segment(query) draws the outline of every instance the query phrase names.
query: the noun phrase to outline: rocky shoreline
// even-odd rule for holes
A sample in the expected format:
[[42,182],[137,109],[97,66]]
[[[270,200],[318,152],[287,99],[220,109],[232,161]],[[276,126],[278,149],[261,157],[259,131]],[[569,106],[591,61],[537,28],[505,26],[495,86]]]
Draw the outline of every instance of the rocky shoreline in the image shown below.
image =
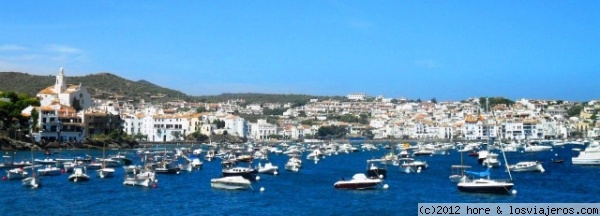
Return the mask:
[[109,149],[129,149],[138,147],[140,143],[133,141],[134,142],[112,140],[102,141],[97,141],[87,140],[83,142],[74,143],[70,142],[65,142],[61,143],[57,142],[41,143],[27,142],[13,139],[5,137],[0,137],[0,150],[5,151],[34,150],[57,149],[101,149],[105,146]]

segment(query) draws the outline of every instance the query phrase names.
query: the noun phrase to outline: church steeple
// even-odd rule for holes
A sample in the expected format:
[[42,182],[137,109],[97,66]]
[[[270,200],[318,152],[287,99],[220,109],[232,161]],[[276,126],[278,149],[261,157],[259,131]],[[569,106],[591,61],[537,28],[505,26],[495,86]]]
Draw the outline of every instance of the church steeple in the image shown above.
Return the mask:
[[54,87],[54,91],[57,93],[61,93],[65,91],[66,89],[66,85],[64,81],[64,71],[62,67],[61,67],[59,71],[59,73],[56,77],[56,82]]

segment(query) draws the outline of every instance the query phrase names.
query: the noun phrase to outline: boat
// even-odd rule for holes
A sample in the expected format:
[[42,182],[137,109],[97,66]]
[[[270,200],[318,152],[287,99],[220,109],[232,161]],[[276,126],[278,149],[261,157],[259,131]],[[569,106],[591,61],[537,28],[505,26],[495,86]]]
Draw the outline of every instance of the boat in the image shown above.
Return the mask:
[[492,167],[498,167],[502,164],[501,163],[498,159],[498,154],[489,152],[487,155],[487,157],[482,161],[482,165]]
[[541,163],[536,161],[523,161],[521,162],[516,163],[518,164],[511,165],[509,166],[509,170],[515,172],[545,172],[545,171]]
[[465,170],[471,168],[471,166],[465,165],[464,164],[464,160],[463,151],[460,151],[461,155],[461,164],[459,165],[451,165],[451,174],[449,177],[449,178],[451,182],[459,182],[464,181],[467,179],[467,175],[465,174]]
[[[510,168],[509,170],[508,164],[505,153],[501,147],[501,150],[503,157],[506,170],[510,178],[509,180],[491,179],[490,176],[490,167],[488,167],[486,171],[480,172],[465,171],[466,174],[470,174],[474,178],[468,178],[463,181],[460,181],[457,185],[458,190],[462,192],[477,193],[505,194],[515,193],[517,191],[511,191],[514,186]],[[480,152],[479,158],[482,158],[481,151]],[[501,139],[499,139],[499,143],[502,143]],[[496,121],[496,127],[498,124]],[[495,137],[501,137],[500,135]]]
[[422,161],[416,160],[412,158],[399,158],[397,162],[399,166],[400,171],[407,173],[420,173],[423,169],[427,169],[428,165],[426,161]]
[[[25,187],[33,188],[37,188],[41,186],[41,182],[39,176],[35,174],[34,167],[32,164],[31,169],[31,176],[29,177],[24,178],[22,181],[22,185]],[[31,152],[31,157],[33,161],[33,149]]]
[[19,179],[23,179],[27,177],[28,173],[28,172],[25,171],[24,168],[12,168],[14,169],[7,170],[6,173],[6,178],[9,180]]
[[300,164],[294,161],[288,160],[288,162],[284,165],[286,166],[284,166],[286,170],[294,172],[298,172],[300,167]]
[[222,171],[222,175],[223,177],[234,176],[240,176],[251,181],[256,181],[257,170],[251,168],[245,167],[233,167],[229,168],[223,168]]
[[385,161],[381,159],[370,159],[372,160],[367,160],[367,167],[366,176],[370,178],[386,178],[387,176],[387,167]]
[[220,189],[237,190],[242,190],[251,188],[251,181],[241,176],[228,176],[224,177],[211,179],[211,187]]
[[451,168],[451,174],[449,177],[450,181],[453,182],[461,182],[467,180],[467,175],[465,174],[465,170],[471,168],[471,166],[465,165],[452,165]]
[[524,152],[535,152],[550,151],[552,150],[552,146],[537,145],[533,145],[527,144],[525,148],[524,147]]
[[467,179],[458,183],[457,186],[459,191],[463,192],[480,193],[505,194],[511,193],[511,189],[513,188],[514,184],[511,180],[507,181],[490,179],[490,173],[489,168],[486,171],[480,172],[465,171],[465,173],[473,175],[479,178],[471,179]]
[[257,167],[258,173],[262,173],[269,174],[277,175],[278,173],[278,166],[273,165],[270,161],[263,166],[259,163]]
[[121,164],[114,160],[110,159],[110,160],[105,159],[105,147],[104,145],[103,152],[103,157],[101,161],[101,168],[97,170],[96,171],[98,177],[102,178],[113,177],[114,175],[115,169],[111,167],[110,167],[107,165],[112,163],[111,161],[117,162],[117,164]]
[[211,150],[208,150],[205,156],[205,160],[209,161],[209,162],[213,160],[215,156],[215,152],[212,148]]
[[61,169],[60,169],[57,167],[51,165],[47,165],[46,167],[38,169],[37,171],[39,176],[56,176],[61,174]]
[[600,145],[598,141],[593,141],[593,142],[589,144],[589,146],[585,148],[585,150],[580,152],[578,156],[572,158],[572,164],[575,165],[600,165]]
[[374,189],[382,183],[382,180],[378,178],[368,178],[365,174],[361,173],[357,173],[349,180],[344,180],[343,178],[335,183],[334,184],[334,188],[339,189],[361,190],[368,189]]
[[158,181],[154,172],[149,170],[133,169],[131,173],[126,173],[125,178],[123,184],[127,186],[133,186],[152,187],[156,187]]
[[90,180],[90,178],[86,173],[86,168],[81,166],[74,167],[73,174],[69,175],[68,180],[74,182],[79,182],[86,181]]
[[162,161],[164,162],[160,162],[154,170],[157,174],[179,174],[181,169],[179,168],[181,167],[171,165],[171,163],[166,161]]

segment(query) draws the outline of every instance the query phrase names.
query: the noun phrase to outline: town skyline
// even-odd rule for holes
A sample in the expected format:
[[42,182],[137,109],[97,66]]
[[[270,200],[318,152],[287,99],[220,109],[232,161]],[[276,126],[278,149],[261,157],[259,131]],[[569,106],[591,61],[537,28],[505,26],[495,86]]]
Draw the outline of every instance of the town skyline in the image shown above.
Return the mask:
[[262,1],[249,3],[237,2],[190,2],[174,4],[163,2],[122,2],[115,4],[100,2],[0,2],[6,13],[0,24],[5,33],[0,36],[0,71],[15,71],[52,76],[59,67],[64,67],[70,77],[102,72],[109,72],[133,80],[144,80],[191,95],[216,95],[227,92],[290,93],[317,95],[343,95],[360,92],[370,95],[445,100],[458,100],[475,96],[500,96],[512,98],[560,99],[574,101],[588,101],[596,98],[600,88],[596,83],[600,78],[598,57],[600,50],[598,26],[600,22],[600,8],[596,2],[505,2],[501,1],[464,3],[383,1],[376,4],[357,1],[290,2],[278,3]]

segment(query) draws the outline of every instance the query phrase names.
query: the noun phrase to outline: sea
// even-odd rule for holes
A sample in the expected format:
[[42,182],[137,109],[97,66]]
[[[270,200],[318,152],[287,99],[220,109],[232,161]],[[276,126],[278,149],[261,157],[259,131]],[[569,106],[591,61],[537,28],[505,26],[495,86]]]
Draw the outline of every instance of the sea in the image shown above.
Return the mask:
[[[23,187],[20,180],[5,180],[0,182],[0,211],[5,215],[284,215],[417,215],[418,203],[596,203],[600,201],[600,188],[597,184],[600,174],[600,167],[572,165],[571,158],[576,152],[572,150],[573,146],[556,147],[551,151],[532,154],[517,152],[505,154],[510,165],[520,161],[541,160],[545,169],[544,173],[512,173],[516,193],[507,195],[481,194],[459,192],[455,183],[449,182],[450,166],[461,163],[461,153],[451,149],[445,155],[420,156],[415,159],[427,161],[430,167],[418,173],[403,173],[397,166],[387,165],[388,173],[384,183],[390,187],[373,190],[340,190],[333,187],[334,183],[342,178],[349,179],[356,173],[364,173],[367,168],[366,160],[380,157],[389,152],[382,143],[379,150],[363,151],[327,156],[317,162],[306,160],[306,152],[303,156],[303,166],[297,173],[284,170],[288,155],[269,154],[269,161],[280,168],[279,175],[260,175],[260,180],[253,183],[251,190],[234,191],[210,188],[210,180],[221,176],[220,160],[204,161],[203,168],[191,172],[183,171],[177,175],[159,174],[157,188],[123,186],[124,171],[119,167],[113,178],[100,179],[94,171],[88,171],[91,181],[75,183],[68,181],[68,175],[42,177],[42,188],[32,189]],[[60,150],[54,157],[67,157],[84,154],[102,156],[102,150]],[[476,158],[462,154],[464,164],[472,166],[472,171],[485,171],[485,167],[477,164]],[[492,178],[510,178],[503,166],[491,170]],[[31,158],[30,151],[16,152],[15,160]],[[44,158],[43,152],[35,152],[33,157]],[[106,154],[115,154],[125,150],[109,150]],[[564,163],[553,163],[552,159],[564,159]],[[135,157],[135,151],[129,150],[128,155]],[[168,144],[168,148],[181,146]],[[505,163],[500,155],[498,159]]]

